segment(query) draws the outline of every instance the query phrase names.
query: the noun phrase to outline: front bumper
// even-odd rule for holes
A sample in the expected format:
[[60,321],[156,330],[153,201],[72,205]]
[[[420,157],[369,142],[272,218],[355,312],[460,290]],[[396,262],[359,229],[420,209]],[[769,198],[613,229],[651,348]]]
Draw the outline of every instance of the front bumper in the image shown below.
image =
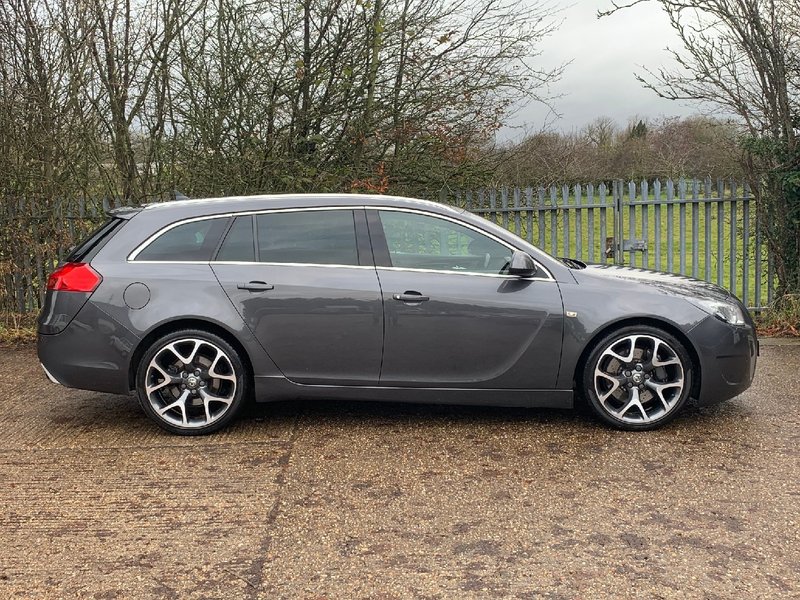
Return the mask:
[[730,325],[712,316],[710,316],[689,332],[689,336],[697,351],[700,364],[700,387],[696,399],[698,406],[707,406],[730,399],[742,393],[750,387],[754,376],[759,350],[759,345],[753,325],[736,326]]

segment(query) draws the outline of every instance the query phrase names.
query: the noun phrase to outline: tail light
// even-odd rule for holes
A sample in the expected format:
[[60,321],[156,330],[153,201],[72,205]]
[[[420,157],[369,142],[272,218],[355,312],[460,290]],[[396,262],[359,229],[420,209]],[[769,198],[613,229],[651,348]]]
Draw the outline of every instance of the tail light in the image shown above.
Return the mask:
[[47,290],[91,293],[96,289],[102,280],[102,278],[88,263],[67,263],[62,266],[52,273],[48,279],[47,286]]

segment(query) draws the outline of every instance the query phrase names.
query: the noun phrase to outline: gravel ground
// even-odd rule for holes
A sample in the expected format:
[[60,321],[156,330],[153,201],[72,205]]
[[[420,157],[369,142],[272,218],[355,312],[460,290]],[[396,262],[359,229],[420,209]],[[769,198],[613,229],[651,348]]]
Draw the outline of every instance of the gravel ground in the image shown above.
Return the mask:
[[221,434],[199,439],[169,436],[147,421],[133,399],[60,388],[46,381],[31,349],[0,351],[0,597],[50,598],[231,597],[332,599],[369,598],[759,598],[800,597],[800,346],[766,346],[763,350],[755,384],[746,394],[717,408],[686,411],[675,423],[657,432],[633,434],[610,430],[577,413],[561,411],[304,402],[255,406],[241,421]]

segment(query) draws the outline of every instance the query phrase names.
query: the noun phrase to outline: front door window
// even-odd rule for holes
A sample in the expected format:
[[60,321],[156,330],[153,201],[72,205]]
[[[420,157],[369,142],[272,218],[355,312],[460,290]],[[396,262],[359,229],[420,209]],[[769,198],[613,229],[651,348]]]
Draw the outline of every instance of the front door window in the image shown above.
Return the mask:
[[445,219],[403,211],[380,211],[380,217],[391,261],[391,266],[402,268],[490,274],[503,274],[507,268],[512,252],[508,247],[470,228]]

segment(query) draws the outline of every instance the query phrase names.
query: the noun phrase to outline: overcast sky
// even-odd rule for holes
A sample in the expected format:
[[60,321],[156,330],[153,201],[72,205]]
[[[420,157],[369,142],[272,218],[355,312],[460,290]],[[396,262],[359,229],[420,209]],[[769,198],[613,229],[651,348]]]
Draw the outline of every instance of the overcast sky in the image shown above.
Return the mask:
[[[672,64],[666,46],[677,47],[676,38],[665,15],[655,3],[646,3],[599,20],[596,16],[598,8],[609,9],[610,0],[559,0],[558,4],[565,7],[562,13],[563,23],[558,31],[541,44],[542,55],[536,59],[536,64],[548,67],[571,61],[562,78],[550,91],[564,95],[554,103],[562,117],[551,123],[551,128],[566,131],[576,130],[600,116],[609,116],[625,126],[631,116],[651,117],[688,115],[697,112],[697,107],[661,99],[637,82],[633,72],[641,72],[641,64],[653,67]],[[542,104],[532,103],[517,112],[511,123],[519,129],[503,129],[497,137],[502,141],[524,137],[524,130],[537,131],[554,118]]]

